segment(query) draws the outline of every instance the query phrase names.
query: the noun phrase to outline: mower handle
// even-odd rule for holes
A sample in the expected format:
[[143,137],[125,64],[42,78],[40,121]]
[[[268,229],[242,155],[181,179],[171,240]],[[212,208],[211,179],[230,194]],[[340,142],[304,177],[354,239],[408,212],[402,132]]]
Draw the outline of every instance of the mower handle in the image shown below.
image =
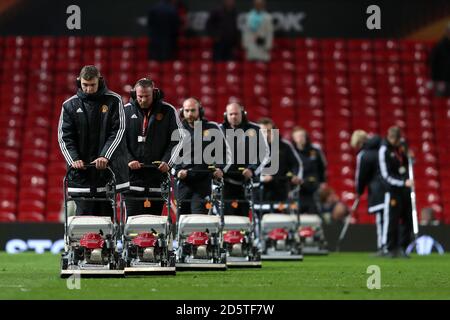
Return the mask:
[[191,168],[187,169],[179,169],[182,170],[186,170],[193,173],[214,173],[216,169],[221,169],[214,166],[208,166],[208,169],[195,169]]
[[[280,181],[291,180],[295,175],[293,173],[289,172],[284,176],[280,176],[268,175],[265,176],[271,176],[272,178],[272,180],[282,180]],[[265,175],[261,175],[262,178]]]
[[[84,164],[84,168],[86,169],[91,168],[96,168],[96,165],[91,163],[87,164]],[[67,173],[68,172],[72,170],[82,170],[84,169],[79,169],[75,168],[71,165],[69,166],[68,167]],[[111,172],[112,174],[113,172],[111,168],[108,164],[104,170],[107,170]],[[100,170],[99,168],[98,170]]]
[[141,163],[140,162],[141,168],[145,168],[158,169],[160,165],[163,162],[161,161],[154,161],[150,164],[147,164]]
[[232,170],[225,172],[228,174],[242,174],[245,169],[249,169],[244,167],[240,167],[236,170]]

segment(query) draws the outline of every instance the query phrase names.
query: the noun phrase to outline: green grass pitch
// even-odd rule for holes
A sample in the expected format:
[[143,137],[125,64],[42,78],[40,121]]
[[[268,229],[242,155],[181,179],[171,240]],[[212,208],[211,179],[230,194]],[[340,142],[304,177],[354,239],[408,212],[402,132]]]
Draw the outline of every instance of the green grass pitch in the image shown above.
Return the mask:
[[[316,257],[307,256],[303,262],[272,262],[264,261],[262,269],[229,269],[225,271],[188,271],[178,272],[176,276],[156,276],[101,279],[81,279],[80,289],[69,290],[65,279],[59,278],[59,256],[48,253],[40,255],[29,253],[10,255],[0,252],[0,299],[144,299],[155,300],[178,299],[186,300],[209,299],[341,299],[450,299],[450,255],[414,256],[410,259],[389,259],[373,257],[370,253],[333,253],[328,256]],[[379,266],[381,273],[381,288],[369,290],[367,286],[367,279],[372,275],[366,272],[370,264]]]

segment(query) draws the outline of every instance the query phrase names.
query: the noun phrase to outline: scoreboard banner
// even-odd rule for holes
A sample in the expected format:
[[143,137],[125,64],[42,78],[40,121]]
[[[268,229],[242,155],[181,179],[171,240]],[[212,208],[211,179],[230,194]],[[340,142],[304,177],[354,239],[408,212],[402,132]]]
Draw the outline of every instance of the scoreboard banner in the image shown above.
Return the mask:
[[[314,1],[300,0],[267,0],[267,10],[272,14],[275,31],[278,36],[287,36],[324,37],[373,38],[377,37],[390,38],[402,37],[422,26],[450,14],[450,4],[443,0],[390,1],[386,0],[376,1],[380,17],[380,29],[371,29],[366,25],[372,13],[373,1],[363,0],[318,0]],[[158,0],[135,0],[131,1],[87,0],[22,0],[10,2],[10,5],[0,6],[0,36],[11,35],[22,35],[79,36],[92,35],[115,36],[146,36],[147,11]],[[187,36],[201,36],[207,34],[206,23],[210,11],[218,6],[219,2],[204,0],[180,0],[180,12],[184,12],[185,30]],[[237,24],[241,28],[245,20],[245,15],[252,7],[252,0],[238,0],[236,4],[239,16]],[[78,29],[69,29],[66,24],[73,11],[80,15],[80,24]]]

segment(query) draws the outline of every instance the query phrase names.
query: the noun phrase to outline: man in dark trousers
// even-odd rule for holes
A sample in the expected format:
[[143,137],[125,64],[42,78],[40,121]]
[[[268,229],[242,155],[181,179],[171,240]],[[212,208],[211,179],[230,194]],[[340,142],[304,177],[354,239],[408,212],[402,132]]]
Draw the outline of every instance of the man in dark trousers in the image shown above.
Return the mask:
[[377,135],[370,137],[368,135],[364,130],[355,130],[351,138],[351,146],[358,151],[356,160],[355,183],[356,192],[360,198],[364,193],[366,186],[368,189],[368,214],[376,214],[377,236],[377,245],[378,251],[377,255],[382,255],[383,251],[382,233],[384,222],[384,207],[385,190],[383,180],[380,173],[378,162],[378,151],[381,145],[381,137]]
[[[192,96],[184,101],[180,112],[180,116],[184,129],[185,137],[182,151],[180,155],[183,161],[175,166],[177,180],[176,187],[176,197],[178,205],[178,215],[193,214],[205,214],[209,211],[205,204],[210,200],[212,185],[212,179],[222,179],[224,169],[226,171],[229,165],[224,164],[232,159],[219,159],[219,155],[212,151],[211,155],[211,159],[206,159],[204,153],[207,148],[219,138],[221,141],[221,146],[226,146],[225,138],[217,123],[208,121],[204,117],[204,111],[200,101]],[[214,171],[208,172],[208,166],[213,166],[217,168]],[[200,170],[204,172],[197,172],[194,170]],[[201,139],[201,141],[195,141],[195,139]]]
[[[155,87],[154,82],[150,79],[144,78],[137,81],[131,93],[131,101],[124,107],[127,124],[126,137],[128,152],[128,163],[130,178],[130,191],[127,195],[131,197],[142,197],[161,198],[161,183],[175,162],[182,145],[182,125],[175,108],[163,100],[163,93]],[[163,200],[128,200],[124,197],[128,216],[143,214],[161,214],[163,206]]]
[[160,61],[172,60],[176,58],[177,43],[178,35],[181,23],[178,13],[175,1],[173,0],[161,0],[150,8],[147,19],[148,32],[150,40],[149,45],[149,59]]
[[412,240],[412,208],[410,195],[412,182],[409,178],[408,169],[408,160],[407,151],[404,143],[402,143],[402,137],[400,128],[394,126],[389,128],[386,139],[382,143],[378,154],[379,166],[380,170],[386,190],[384,202],[385,207],[385,211],[382,242],[385,247],[384,253],[388,257],[407,257],[405,251]]
[[284,139],[280,139],[276,151],[272,146],[273,132],[272,130],[277,129],[273,121],[268,118],[261,118],[258,122],[267,140],[271,156],[271,161],[273,156],[278,157],[278,170],[275,174],[269,175],[261,175],[261,180],[263,191],[262,200],[271,202],[280,201],[286,201],[288,198],[288,194],[290,189],[290,185],[297,185],[301,183],[303,172],[303,168],[301,160],[299,156],[290,142]]
[[[76,94],[63,103],[60,118],[58,130],[58,139],[61,151],[69,167],[73,168],[68,175],[68,193],[74,197],[83,197],[104,196],[106,190],[105,186],[111,178],[106,170],[109,165],[114,172],[116,179],[116,188],[119,193],[129,187],[128,174],[126,167],[126,148],[124,139],[125,125],[124,111],[121,97],[107,88],[104,80],[95,66],[89,65],[82,68],[77,83],[78,89]],[[76,215],[84,214],[95,215],[112,216],[113,211],[110,203],[106,202],[76,200]],[[89,164],[94,164],[95,168],[85,168]]]
[[446,29],[446,33],[444,37],[438,42],[432,50],[430,54],[430,60],[431,78],[433,82],[435,90],[436,95],[441,96],[450,96],[450,22]]
[[319,189],[326,184],[326,162],[324,154],[318,145],[311,143],[310,139],[305,129],[299,127],[295,127],[292,132],[292,137],[296,151],[297,151],[303,164],[303,181],[299,196],[300,196],[300,207],[299,209],[301,213],[313,213],[317,214],[320,212],[318,194]]
[[235,0],[224,0],[221,6],[210,13],[207,23],[207,29],[213,39],[213,57],[214,61],[228,61],[234,58],[233,52],[239,42],[240,33],[237,26],[237,11],[235,5]]
[[[232,164],[224,176],[224,185],[225,215],[235,215],[248,216],[249,210],[249,205],[246,201],[244,184],[249,182],[254,178],[258,178],[269,160],[269,150],[267,142],[260,129],[260,126],[248,120],[246,112],[240,104],[234,102],[227,105],[224,115],[224,121],[220,126],[226,138],[231,151],[232,159]],[[264,155],[262,158],[258,155]]]

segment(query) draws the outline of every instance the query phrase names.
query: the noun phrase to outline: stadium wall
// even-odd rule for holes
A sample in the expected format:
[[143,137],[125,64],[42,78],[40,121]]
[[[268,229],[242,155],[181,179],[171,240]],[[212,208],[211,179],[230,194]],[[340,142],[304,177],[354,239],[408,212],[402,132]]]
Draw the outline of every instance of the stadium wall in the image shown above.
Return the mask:
[[[0,223],[0,251],[6,251],[12,253],[17,253],[25,251],[45,252],[49,251],[58,254],[63,247],[63,224],[57,223]],[[341,251],[360,252],[374,252],[376,249],[376,231],[374,225],[361,224],[359,225],[351,225],[348,230],[346,237],[341,245]],[[450,249],[450,237],[447,236],[450,234],[450,225],[441,225],[439,226],[424,226],[420,228],[420,235],[429,235],[442,245],[445,251]],[[338,225],[324,225],[325,236],[328,242],[329,250],[335,251],[336,243],[342,227]]]
[[[450,3],[446,0],[400,0],[396,1],[382,0],[375,1],[381,10],[381,30],[369,30],[366,26],[366,21],[369,16],[367,9],[374,2],[367,0],[318,0],[314,1],[304,0],[267,0],[267,9],[273,14],[275,27],[278,35],[316,37],[373,38],[377,37],[388,38],[398,38],[407,36],[418,29],[450,14]],[[0,35],[46,35],[61,36],[65,35],[142,36],[146,35],[146,14],[149,8],[156,0],[111,1],[107,0],[16,0],[0,9]],[[218,5],[218,1],[199,0],[179,1],[184,4],[186,15],[186,35],[204,35],[206,21],[209,11]],[[70,5],[77,5],[81,12],[81,30],[69,30],[66,26],[66,21],[70,15],[66,11]],[[235,2],[241,15],[251,9],[252,0],[240,0]]]

